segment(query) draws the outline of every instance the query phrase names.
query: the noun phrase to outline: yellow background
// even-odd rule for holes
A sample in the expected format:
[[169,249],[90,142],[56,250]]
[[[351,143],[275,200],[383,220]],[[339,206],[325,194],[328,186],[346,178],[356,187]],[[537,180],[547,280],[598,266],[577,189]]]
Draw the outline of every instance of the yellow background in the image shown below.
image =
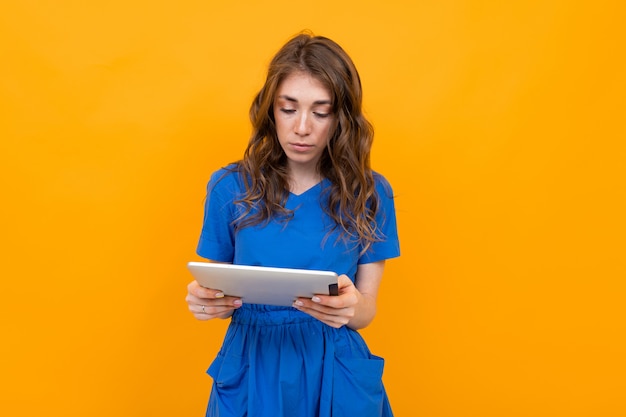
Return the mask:
[[387,264],[377,321],[363,332],[373,351],[387,359],[384,379],[397,416],[453,417],[626,416],[625,211],[626,67],[624,63],[624,7],[622,1],[407,1],[227,2],[183,0],[168,2],[129,1],[3,0],[0,15],[0,177],[1,275],[0,416],[203,416],[211,379],[204,374],[222,339],[226,322],[197,323],[186,309],[187,260],[195,260],[205,187],[211,171],[241,157],[249,133],[248,106],[261,84],[269,58],[293,34],[307,28],[336,40],[351,54],[363,77],[366,111],[377,129],[372,164],[394,185],[403,255]]

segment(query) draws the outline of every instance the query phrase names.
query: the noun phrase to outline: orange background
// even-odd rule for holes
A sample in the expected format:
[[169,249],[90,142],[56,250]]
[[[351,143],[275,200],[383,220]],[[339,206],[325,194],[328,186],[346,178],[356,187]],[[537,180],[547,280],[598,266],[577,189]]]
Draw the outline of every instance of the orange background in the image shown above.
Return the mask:
[[219,347],[227,322],[197,323],[186,310],[187,261],[195,260],[205,186],[211,172],[241,156],[249,135],[248,106],[261,84],[269,58],[291,36],[305,27],[336,40],[351,54],[363,77],[366,110],[377,130],[372,163],[395,187],[403,257],[389,262],[381,291],[380,312],[373,325],[363,332],[373,352],[387,359],[384,379],[398,417],[626,416],[625,211],[626,67],[624,63],[624,7],[620,1],[387,1],[268,2],[4,0],[0,20],[0,83],[1,289],[0,416],[203,416],[211,381],[204,373]]

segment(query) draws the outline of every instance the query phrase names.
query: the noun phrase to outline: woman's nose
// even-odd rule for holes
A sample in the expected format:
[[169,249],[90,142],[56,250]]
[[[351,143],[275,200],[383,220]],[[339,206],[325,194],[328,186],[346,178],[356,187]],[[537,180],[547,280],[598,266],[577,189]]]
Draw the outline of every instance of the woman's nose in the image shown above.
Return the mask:
[[307,135],[311,133],[311,124],[309,118],[305,113],[303,113],[299,115],[295,122],[294,131],[294,132],[299,135]]

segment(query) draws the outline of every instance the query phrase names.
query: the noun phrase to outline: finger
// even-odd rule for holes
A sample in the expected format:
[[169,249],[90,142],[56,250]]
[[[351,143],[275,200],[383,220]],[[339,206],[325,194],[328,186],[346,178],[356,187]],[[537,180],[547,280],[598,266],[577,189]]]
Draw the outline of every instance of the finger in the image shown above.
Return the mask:
[[195,306],[216,307],[232,307],[237,308],[242,305],[242,301],[240,298],[227,296],[228,297],[216,298],[200,298],[195,296],[191,294],[187,294],[186,301],[190,307],[190,309],[193,313]]
[[241,306],[241,298],[238,297],[226,296],[219,290],[203,288],[195,284],[195,281],[188,285],[188,293],[185,300],[190,304],[206,304],[210,302],[218,302],[214,305],[228,305]]
[[303,307],[300,310],[308,314],[326,324],[332,327],[338,328],[343,326],[349,323],[350,319],[353,315],[346,311],[344,315],[339,315],[333,314],[310,308]]
[[217,318],[226,318],[232,315],[235,309],[233,308],[220,308],[212,307],[199,312],[193,312],[194,317],[199,320],[203,320],[203,321],[212,319]]
[[352,307],[341,308],[339,309],[318,304],[309,300],[305,299],[303,300],[296,300],[293,305],[293,307],[303,312],[308,314],[321,321],[334,327],[345,325],[355,316],[355,309]]
[[352,317],[354,314],[354,308],[350,306],[351,307],[343,307],[337,308],[330,306],[323,305],[309,301],[310,302],[302,302],[302,305],[298,305],[298,302],[294,303],[294,307],[295,307],[310,314],[317,314],[321,316],[328,317],[340,316],[345,317]]
[[358,302],[358,297],[356,294],[357,290],[353,282],[347,275],[343,274],[338,277],[338,281],[339,295],[332,296],[319,294],[313,297],[311,301],[324,305],[330,306],[336,308],[341,308],[354,305]]
[[310,306],[312,305],[316,305],[328,307],[335,309],[345,308],[355,306],[358,302],[358,297],[355,291],[351,291],[337,296],[320,295],[316,295],[310,299],[302,298],[298,298],[298,300]]
[[204,315],[212,317],[219,315],[237,308],[233,306],[225,306],[195,305],[190,307],[190,311],[195,315]]
[[[199,304],[190,304],[189,309],[197,319],[204,320],[215,318],[226,318],[233,314],[233,311],[242,305],[241,300],[235,298],[232,303],[224,304],[215,300],[201,300]],[[204,302],[208,304],[200,304]]]
[[354,285],[353,281],[347,276],[347,275],[343,274],[338,277],[338,288],[341,289],[347,288]]
[[200,284],[195,280],[188,284],[188,293],[192,294],[199,298],[220,298],[224,297],[223,291],[216,289],[211,289],[200,286]]

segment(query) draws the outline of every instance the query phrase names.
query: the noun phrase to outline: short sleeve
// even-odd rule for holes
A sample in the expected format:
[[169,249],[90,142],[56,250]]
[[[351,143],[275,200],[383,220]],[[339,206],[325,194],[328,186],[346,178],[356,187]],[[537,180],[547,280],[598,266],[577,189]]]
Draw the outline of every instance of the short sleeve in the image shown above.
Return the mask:
[[380,241],[374,242],[370,247],[367,252],[360,257],[358,263],[361,264],[371,263],[400,256],[400,250],[393,191],[391,186],[387,180],[379,174],[374,173],[376,185],[376,190],[379,204],[376,216],[376,222]]
[[234,255],[234,232],[233,223],[235,210],[234,205],[234,199],[238,194],[236,174],[226,169],[222,169],[217,171],[212,175],[207,187],[207,192],[204,209],[204,219],[201,233],[197,249],[197,254],[208,259],[221,262],[232,262]]

